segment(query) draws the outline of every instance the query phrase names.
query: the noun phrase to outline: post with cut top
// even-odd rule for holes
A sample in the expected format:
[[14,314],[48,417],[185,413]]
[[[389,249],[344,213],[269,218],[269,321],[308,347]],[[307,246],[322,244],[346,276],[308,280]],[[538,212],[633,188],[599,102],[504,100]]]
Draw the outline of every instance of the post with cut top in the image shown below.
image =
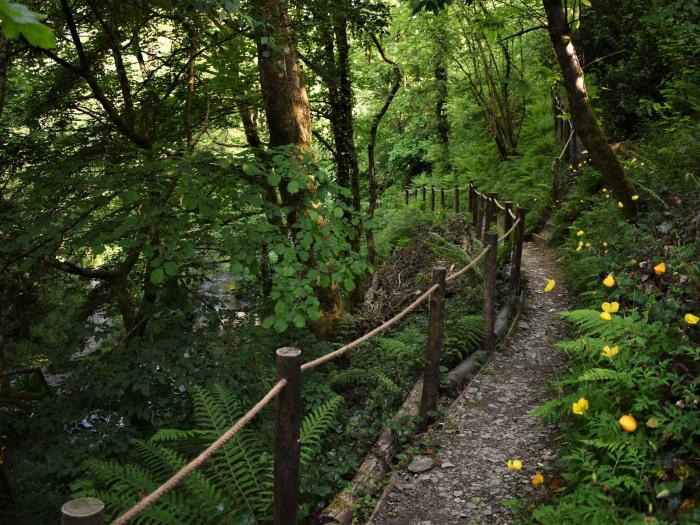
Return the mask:
[[405,200],[405,204],[408,205],[409,203],[409,189],[407,188],[405,188],[404,193]]
[[301,351],[295,348],[286,347],[276,350],[277,380],[286,380],[286,384],[279,394],[276,401],[276,425],[275,429],[273,525],[296,525],[299,505],[300,445],[301,403]]
[[431,185],[431,211],[435,211],[435,189],[434,185]]
[[476,210],[476,195],[474,186],[472,180],[469,183],[469,201],[468,205],[469,207],[469,211],[472,215],[472,223],[475,227],[477,223]]
[[484,197],[477,193],[476,198],[476,216],[477,220],[476,223],[476,237],[479,239],[483,239],[483,223],[485,207],[484,204]]
[[487,195],[485,216],[484,225],[484,233],[489,231],[491,226],[496,220],[496,201],[498,196],[498,192],[489,192]]
[[460,189],[458,185],[455,185],[454,192],[455,190],[454,204],[454,208],[455,214],[459,214],[460,210]]
[[445,189],[441,187],[440,189],[441,195],[441,207],[444,211],[445,207]]
[[422,188],[422,201],[425,202],[426,200],[426,188],[424,185]]
[[418,190],[416,187],[414,190],[414,197],[417,201],[418,197]]
[[[512,201],[505,201],[504,204],[505,211],[504,212],[504,230],[505,232],[509,231],[512,227],[513,223],[513,219],[511,215],[513,205]],[[504,239],[504,245],[513,247],[511,241],[513,237],[513,233]],[[506,260],[510,260],[510,250],[508,250],[505,256]]]
[[431,294],[429,302],[429,315],[428,338],[426,349],[423,383],[420,411],[420,425],[422,429],[426,429],[432,418],[431,414],[437,408],[440,358],[443,340],[444,312],[444,302],[446,275],[446,267],[434,267],[432,275],[432,285],[439,284],[438,288]]
[[510,278],[511,289],[516,296],[520,296],[520,280],[521,266],[525,226],[525,218],[527,209],[519,206],[517,213],[517,220],[520,221],[515,230],[515,234],[513,250],[513,259],[511,265],[511,280]]
[[96,498],[88,497],[73,500],[66,502],[61,508],[62,525],[104,525],[104,503]]
[[494,349],[495,341],[495,322],[496,280],[497,250],[498,234],[495,232],[485,232],[485,247],[488,247],[488,252],[485,257],[484,280],[484,288],[483,311],[485,323],[484,344],[484,350],[491,353]]

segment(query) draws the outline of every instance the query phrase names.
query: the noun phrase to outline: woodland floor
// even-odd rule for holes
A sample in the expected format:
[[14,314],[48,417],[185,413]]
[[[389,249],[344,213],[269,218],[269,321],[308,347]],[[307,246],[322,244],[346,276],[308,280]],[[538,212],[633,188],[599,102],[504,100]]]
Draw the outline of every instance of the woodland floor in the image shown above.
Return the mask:
[[[552,346],[564,334],[565,326],[558,313],[569,308],[570,304],[562,274],[550,249],[527,243],[524,252],[523,267],[531,282],[525,298],[525,308],[515,335],[505,348],[498,349],[449,408],[444,419],[428,431],[428,437],[435,447],[432,456],[434,467],[425,473],[413,474],[405,468],[394,473],[392,486],[371,524],[378,525],[510,524],[513,520],[513,512],[502,504],[502,500],[516,498],[537,499],[543,497],[553,477],[555,427],[543,425],[539,418],[527,414],[546,400],[547,385],[565,366],[563,354]],[[523,467],[519,473],[506,469],[507,459],[521,459]],[[530,480],[537,470],[545,476],[545,484],[534,488]],[[551,294],[542,292],[547,279],[556,279],[557,285]]]

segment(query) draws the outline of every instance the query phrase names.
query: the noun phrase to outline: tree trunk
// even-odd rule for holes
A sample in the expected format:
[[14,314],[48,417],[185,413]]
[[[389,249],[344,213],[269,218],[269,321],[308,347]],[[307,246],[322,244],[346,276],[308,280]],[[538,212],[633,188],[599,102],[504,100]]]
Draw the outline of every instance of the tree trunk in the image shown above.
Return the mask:
[[594,164],[601,172],[607,185],[611,188],[616,199],[623,204],[622,212],[628,220],[635,221],[637,213],[637,204],[631,199],[635,191],[630,181],[626,178],[622,167],[610,146],[603,130],[595,116],[587,95],[584,79],[584,74],[576,54],[569,30],[566,11],[560,0],[542,0],[547,15],[549,32],[560,67],[569,102],[569,109],[572,121],[577,134],[587,149]]
[[440,54],[437,58],[437,64],[434,72],[436,84],[436,106],[437,136],[439,144],[442,146],[442,158],[439,163],[440,170],[443,174],[451,172],[451,166],[449,158],[449,124],[446,109],[448,94],[448,88],[447,84],[448,78],[448,71],[445,62],[444,51],[440,50]]
[[274,40],[274,47],[258,40],[258,67],[269,132],[269,147],[273,148],[278,146],[293,145],[297,147],[303,152],[311,151],[312,138],[310,110],[307,93],[297,56],[296,45],[291,32],[286,0],[266,0],[261,4],[260,19],[269,29],[269,34],[262,35]]
[[[375,148],[378,128],[381,121],[388,110],[400,87],[402,79],[402,75],[400,69],[396,63],[387,57],[378,39],[374,35],[370,35],[375,44],[383,60],[392,66],[394,70],[394,78],[389,95],[379,112],[375,115],[370,132],[370,139],[368,145],[368,172],[370,188],[368,216],[371,221],[376,208],[378,193],[378,184],[376,176],[375,153]],[[366,232],[368,256],[369,262],[374,265],[376,258],[376,249],[374,244],[373,229],[369,227]]]

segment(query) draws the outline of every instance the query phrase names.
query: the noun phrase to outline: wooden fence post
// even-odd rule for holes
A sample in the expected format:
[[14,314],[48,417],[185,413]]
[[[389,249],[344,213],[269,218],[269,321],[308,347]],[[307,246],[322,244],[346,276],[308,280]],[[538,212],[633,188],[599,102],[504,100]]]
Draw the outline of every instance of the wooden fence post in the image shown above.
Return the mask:
[[476,231],[476,235],[478,239],[483,240],[483,228],[485,207],[484,196],[477,194],[476,199],[476,214],[477,218]]
[[488,232],[493,222],[496,221],[496,202],[498,193],[494,192],[489,192],[487,195],[485,216],[484,227],[484,233]]
[[[504,204],[505,211],[504,224],[504,232],[509,231],[512,227],[513,223],[513,219],[510,214],[512,211],[513,205],[512,201],[505,201]],[[510,246],[510,249],[506,252],[505,257],[506,261],[510,261],[511,256],[513,234],[510,234],[504,241],[504,246]]]
[[299,503],[300,445],[301,403],[300,395],[301,387],[301,351],[295,348],[287,347],[276,350],[277,376],[279,380],[285,379],[287,383],[278,396],[276,402],[276,417],[274,463],[273,521],[274,525],[297,525],[297,519]]
[[414,197],[417,201],[418,197],[418,188],[415,188],[414,191]]
[[454,188],[455,193],[454,208],[455,214],[459,214],[460,210],[460,189],[458,185],[455,185],[455,190]]
[[428,339],[426,350],[422,393],[420,410],[421,428],[426,429],[431,419],[430,413],[436,409],[438,396],[440,358],[443,340],[444,310],[444,304],[446,268],[442,267],[434,267],[432,277],[432,284],[439,284],[438,288],[431,294],[429,302],[429,316]]
[[435,212],[435,189],[434,185],[431,185],[431,211]]
[[422,201],[425,202],[426,200],[426,188],[424,185],[422,188]]
[[484,280],[484,288],[483,311],[485,323],[484,344],[484,350],[488,352],[493,352],[495,341],[495,320],[496,314],[495,310],[496,292],[496,275],[497,259],[498,233],[494,232],[485,232],[485,245],[489,247],[489,250],[485,257]]
[[440,189],[441,199],[441,207],[444,211],[445,207],[445,189],[441,187]]
[[469,211],[472,215],[472,222],[473,226],[477,226],[477,219],[476,214],[477,216],[476,203],[476,195],[474,186],[472,180],[469,183]]
[[513,250],[513,259],[511,265],[511,288],[516,296],[520,296],[520,279],[522,255],[524,238],[526,208],[518,207],[517,216],[520,221],[515,230],[515,236]]
[[405,200],[405,204],[408,205],[409,203],[409,189],[407,188],[405,188],[404,192]]
[[64,504],[61,509],[62,520],[61,521],[62,525],[104,525],[104,503],[96,498],[88,497],[69,501]]

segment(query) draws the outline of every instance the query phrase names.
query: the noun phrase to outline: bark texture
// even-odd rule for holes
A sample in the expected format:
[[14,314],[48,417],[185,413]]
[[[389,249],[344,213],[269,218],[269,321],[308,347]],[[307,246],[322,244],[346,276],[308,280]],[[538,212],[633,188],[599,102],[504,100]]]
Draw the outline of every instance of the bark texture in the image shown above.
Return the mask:
[[622,167],[609,144],[602,128],[596,118],[587,95],[583,70],[580,64],[570,35],[566,11],[561,0],[542,0],[547,15],[549,32],[559,64],[569,103],[569,109],[574,127],[580,139],[586,147],[594,164],[602,173],[606,184],[611,188],[616,199],[623,204],[622,212],[628,220],[634,221],[637,214],[637,204],[631,199],[635,192],[633,185],[625,175]]

